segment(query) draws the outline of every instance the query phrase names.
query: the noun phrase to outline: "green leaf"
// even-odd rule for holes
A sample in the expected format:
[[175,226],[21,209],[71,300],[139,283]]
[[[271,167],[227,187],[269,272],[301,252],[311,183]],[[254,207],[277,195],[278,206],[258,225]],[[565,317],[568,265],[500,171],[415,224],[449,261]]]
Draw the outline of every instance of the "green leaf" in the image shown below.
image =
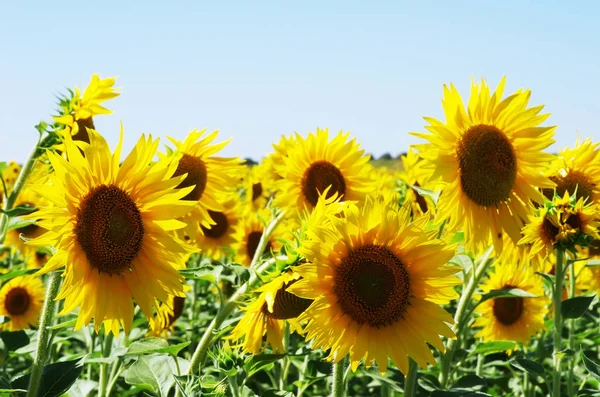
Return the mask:
[[170,354],[176,356],[181,350],[190,345],[191,341],[186,342],[174,345],[169,345],[167,341],[161,338],[153,337],[148,338],[144,339],[132,343],[127,351],[126,355],[135,355],[159,353],[165,353]]
[[596,267],[600,266],[600,259],[591,259],[593,260],[588,260],[586,264],[587,267]]
[[[173,374],[175,371],[174,367],[175,363],[173,357],[166,355],[155,355],[151,356],[140,356],[136,362],[127,370],[125,377],[126,383],[152,392],[162,397],[167,397],[170,389],[175,385],[175,379]],[[189,362],[179,359],[181,372],[186,372]],[[181,363],[187,363],[183,366]]]
[[22,217],[16,216],[15,217],[11,217],[8,223],[8,230],[10,230],[19,229],[36,223],[36,220],[30,219],[23,219]]
[[6,162],[5,162],[0,162],[0,174],[5,168],[6,170],[7,164]]
[[25,215],[32,213],[37,209],[35,206],[27,205],[20,205],[18,206],[13,208],[9,210],[4,210],[0,208],[0,213],[4,213],[10,217]]
[[491,395],[483,392],[477,391],[465,390],[457,389],[459,390],[453,389],[448,390],[436,390],[432,392],[431,397],[491,397]]
[[68,396],[71,397],[87,397],[97,386],[99,382],[81,379],[76,381],[69,391]]
[[423,187],[412,185],[409,186],[420,195],[424,197],[426,197],[432,200],[434,204],[438,205],[437,204],[441,191],[434,191],[422,188]]
[[247,374],[248,378],[260,371],[267,368],[275,362],[282,358],[286,356],[286,354],[260,354],[255,356],[251,356],[244,364],[244,368]]
[[31,342],[25,331],[21,330],[22,331],[8,332],[0,332],[0,338],[5,345],[8,351],[15,351],[20,348],[26,346]]
[[25,393],[28,391],[25,389],[0,389],[0,393]]
[[480,389],[486,386],[487,382],[485,379],[476,375],[470,374],[460,378],[452,387],[454,389],[469,389],[473,390],[476,389]]
[[563,318],[578,318],[582,316],[588,309],[595,297],[595,295],[590,296],[584,296],[574,297],[563,301],[561,308],[561,314]]
[[541,364],[531,360],[523,358],[514,358],[516,359],[510,360],[510,364],[514,367],[524,372],[530,373],[530,374],[543,376],[545,373],[544,367]]
[[497,298],[531,298],[537,296],[521,289],[517,288],[509,288],[507,289],[503,289],[493,290],[486,294],[482,296],[481,300],[477,303],[480,304],[487,300]]
[[516,342],[510,341],[493,341],[491,342],[479,343],[475,349],[471,353],[471,355],[480,354],[484,355],[496,353],[503,352],[514,349],[517,345]]
[[596,363],[587,356],[583,350],[582,348],[581,350],[582,360],[586,369],[596,380],[600,381],[600,365]]
[[72,319],[74,320],[67,321],[48,328],[48,329],[53,330],[59,330],[65,328],[69,328],[75,326],[77,322],[77,319]]
[[[65,393],[71,388],[83,371],[83,359],[79,359],[49,364],[44,367],[41,379],[38,393],[38,397],[55,397],[60,396]],[[14,387],[22,389],[28,389],[30,373],[17,379],[12,383]]]
[[1,275],[0,276],[0,283],[4,283],[16,277],[22,276],[34,273],[38,271],[40,269],[20,269],[22,270],[17,270]]

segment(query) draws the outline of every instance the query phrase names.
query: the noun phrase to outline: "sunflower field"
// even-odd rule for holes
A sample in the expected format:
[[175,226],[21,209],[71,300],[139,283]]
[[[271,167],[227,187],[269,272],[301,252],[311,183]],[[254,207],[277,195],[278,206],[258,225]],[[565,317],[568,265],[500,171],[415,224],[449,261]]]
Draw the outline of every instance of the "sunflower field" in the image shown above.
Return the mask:
[[258,164],[219,155],[230,140],[215,131],[193,130],[182,140],[141,135],[131,153],[122,152],[123,125],[118,146],[111,148],[93,121],[111,114],[109,100],[121,94],[115,79],[93,75],[87,88],[67,90],[50,116],[36,126],[39,139],[26,162],[0,161],[0,396],[196,396],[269,397],[352,396],[459,397],[510,396],[521,397],[600,396],[600,312],[595,293],[600,289],[600,144],[581,137],[555,154],[549,151],[556,130],[541,106],[531,106],[529,89],[504,94],[505,78],[492,90],[485,81],[473,82],[466,103],[453,85],[443,85],[443,120],[426,117],[423,131],[409,133],[421,139],[392,168],[375,163],[351,134],[320,129],[283,136]]

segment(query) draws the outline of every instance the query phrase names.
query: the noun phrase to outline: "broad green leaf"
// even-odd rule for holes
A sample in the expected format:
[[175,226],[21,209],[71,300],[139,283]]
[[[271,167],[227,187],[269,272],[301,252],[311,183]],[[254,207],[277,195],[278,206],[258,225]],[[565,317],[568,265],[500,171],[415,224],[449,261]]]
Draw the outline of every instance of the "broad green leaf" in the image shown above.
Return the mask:
[[68,397],[86,397],[98,386],[98,382],[90,380],[80,379],[75,382],[75,383],[71,388],[68,393]]
[[26,346],[31,342],[28,336],[25,331],[21,330],[22,331],[7,332],[9,331],[0,332],[0,339],[2,340],[8,351],[15,351],[20,348]]
[[0,276],[0,283],[4,284],[6,282],[16,277],[32,274],[38,271],[40,269],[19,269],[21,270],[17,270],[1,275]]
[[[60,396],[65,393],[71,388],[83,371],[83,359],[80,359],[49,364],[44,367],[39,388],[38,397],[55,397]],[[13,386],[17,388],[24,389],[28,388],[30,373],[13,381]]]
[[471,354],[471,355],[480,354],[486,355],[496,353],[503,352],[514,349],[517,345],[516,342],[510,341],[493,341],[491,342],[479,343]]
[[35,224],[36,220],[24,219],[23,218],[19,216],[14,216],[16,217],[11,217],[8,223],[8,230],[11,230],[23,228],[30,225]]
[[462,377],[451,387],[454,389],[465,389],[478,390],[486,386],[487,382],[484,378],[473,374],[469,374]]
[[[125,382],[129,384],[152,392],[162,397],[167,397],[170,389],[174,386],[175,382],[174,374],[176,373],[174,360],[172,356],[166,355],[154,355],[150,356],[140,356],[136,362],[127,370],[125,377]],[[184,373],[190,364],[185,360],[179,359],[180,369]]]
[[261,394],[262,397],[295,397],[295,396],[292,392],[288,392],[283,390],[274,389],[270,389]]
[[599,381],[600,381],[600,365],[595,362],[587,356],[583,350],[584,349],[581,349],[581,353],[582,359],[583,362],[585,367],[590,374]]
[[424,197],[426,197],[432,200],[434,204],[438,205],[437,204],[441,191],[434,191],[422,188],[422,187],[414,185],[410,185],[410,187],[420,195]]
[[491,395],[480,391],[463,390],[459,389],[457,390],[452,389],[448,390],[436,390],[431,393],[431,397],[491,397]]
[[189,345],[191,341],[186,342],[174,345],[169,345],[167,341],[161,338],[151,337],[138,341],[132,343],[127,351],[126,355],[136,355],[145,354],[162,353],[171,354],[176,356],[181,350]]
[[244,368],[247,374],[248,378],[260,371],[268,367],[277,361],[285,356],[285,354],[258,354],[260,355],[251,356],[244,364]]
[[514,367],[524,372],[530,373],[530,374],[543,376],[545,373],[544,367],[541,364],[531,360],[523,358],[514,358],[516,359],[510,360],[510,364]]
[[561,307],[561,313],[563,318],[578,318],[582,316],[588,309],[595,297],[595,295],[590,296],[584,296],[574,297],[563,301]]

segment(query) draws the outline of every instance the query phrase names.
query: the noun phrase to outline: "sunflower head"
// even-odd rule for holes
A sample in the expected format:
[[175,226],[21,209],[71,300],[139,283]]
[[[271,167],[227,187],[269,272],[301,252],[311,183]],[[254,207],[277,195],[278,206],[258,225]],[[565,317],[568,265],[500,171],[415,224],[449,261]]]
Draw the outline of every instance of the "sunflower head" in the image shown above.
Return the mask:
[[[6,233],[6,245],[11,246],[14,251],[19,251],[24,260],[29,263],[33,260],[36,253],[36,248],[22,241],[21,236],[27,239],[33,239],[38,237],[45,233],[46,229],[34,222],[35,219],[25,220],[24,226],[12,228]],[[36,213],[40,208],[49,206],[50,202],[42,196],[27,186],[25,186],[20,192],[15,204],[16,206],[31,207],[29,217],[34,218]]]
[[529,218],[529,223],[524,226],[522,232],[523,236],[519,244],[531,245],[530,256],[542,262],[554,252],[555,248],[559,246],[566,250],[576,253],[579,248],[586,247],[599,237],[598,232],[600,225],[596,215],[596,206],[584,203],[583,197],[571,196],[567,190],[562,197],[555,195],[552,202],[546,202],[545,206],[537,209],[534,215]]
[[41,209],[25,218],[39,220],[37,224],[48,232],[27,243],[38,246],[54,246],[58,251],[41,269],[42,274],[64,267],[64,283],[57,298],[66,300],[61,314],[67,314],[80,307],[76,329],[88,324],[93,316],[97,332],[103,323],[106,329],[118,335],[121,325],[127,332],[131,327],[133,316],[133,300],[137,303],[148,318],[152,317],[153,305],[156,300],[163,302],[170,296],[183,296],[182,276],[178,272],[189,252],[186,246],[171,234],[183,225],[175,219],[189,212],[195,203],[181,200],[192,188],[176,189],[184,177],[173,177],[176,166],[163,161],[153,162],[159,141],[143,135],[121,164],[122,133],[116,151],[112,153],[105,139],[94,130],[89,129],[90,144],[84,147],[84,152],[67,134],[64,157],[49,151],[48,156],[54,170],[50,176],[51,190],[45,185],[31,185],[31,189],[51,202],[54,206]]
[[472,83],[471,95],[466,108],[454,85],[444,86],[443,108],[446,118],[445,122],[430,118],[424,118],[431,124],[426,127],[429,133],[414,133],[430,143],[414,146],[420,151],[419,155],[430,163],[431,179],[439,178],[444,187],[437,207],[439,219],[449,219],[449,227],[456,230],[463,230],[469,247],[474,251],[488,246],[493,241],[497,251],[502,250],[502,234],[507,233],[515,243],[520,237],[520,228],[530,211],[529,206],[530,201],[543,202],[543,197],[537,188],[552,188],[555,184],[542,173],[552,156],[541,151],[553,143],[554,127],[542,127],[538,126],[550,115],[540,113],[543,106],[527,108],[531,92],[520,90],[502,100],[505,82],[504,78],[493,94],[484,80],[479,84]]
[[491,341],[506,340],[518,342],[527,345],[531,337],[535,335],[544,328],[544,319],[548,311],[549,299],[545,297],[541,276],[535,274],[533,268],[527,266],[517,265],[510,263],[497,263],[495,270],[479,287],[486,293],[496,290],[502,290],[519,289],[526,292],[531,297],[498,297],[487,300],[477,306],[476,313],[480,313],[473,326],[481,329],[476,336],[481,338],[485,341]]
[[429,211],[435,213],[435,206],[431,199],[419,193],[417,188],[432,189],[436,186],[429,181],[429,172],[423,168],[424,163],[412,147],[406,154],[401,157],[403,168],[403,172],[400,178],[407,186],[405,197],[405,201],[409,202],[414,216],[419,216]]
[[244,189],[244,200],[248,211],[257,211],[265,208],[272,195],[273,180],[272,180],[268,169],[264,164],[260,164],[249,169],[247,174],[243,181]]
[[282,208],[288,208],[292,214],[297,215],[302,213],[305,208],[312,209],[317,203],[320,195],[328,188],[328,195],[336,194],[344,200],[359,201],[363,199],[365,194],[373,188],[372,182],[369,178],[370,167],[367,163],[369,158],[359,146],[355,139],[349,140],[349,134],[341,132],[330,141],[328,130],[318,129],[315,134],[311,133],[305,138],[296,134],[296,145],[288,150],[281,164],[276,165],[278,173],[284,178],[276,182],[276,187],[279,192],[276,198],[275,204]]
[[[152,336],[161,336],[166,339],[168,336],[168,331],[173,331],[175,322],[181,317],[185,308],[185,303],[186,299],[185,296],[169,296],[165,302],[155,304],[157,311],[153,318],[149,319],[149,334]],[[185,291],[192,289],[185,285]]]
[[[255,213],[251,212],[246,212],[238,221],[234,237],[235,241],[232,247],[235,252],[235,262],[246,266],[250,266],[258,247],[266,226],[272,217],[270,210],[263,210]],[[282,248],[281,238],[285,236],[286,232],[285,224],[280,224],[275,230],[268,240],[264,253],[277,252]]]
[[45,293],[44,286],[40,279],[35,276],[14,277],[0,288],[0,315],[8,317],[11,320],[7,323],[3,324],[1,328],[7,328],[10,332],[26,329],[32,326],[37,326],[43,303]]
[[573,149],[569,147],[562,149],[551,165],[547,174],[552,181],[556,183],[555,189],[544,189],[543,192],[548,200],[552,200],[555,194],[562,198],[567,191],[572,196],[583,199],[585,203],[600,204],[600,143],[593,143],[589,137],[582,142],[578,139]]
[[82,95],[79,88],[75,88],[75,92],[70,90],[70,96],[62,98],[60,100],[59,114],[53,118],[58,124],[62,126],[64,132],[73,136],[73,140],[89,143],[90,139],[87,130],[88,128],[95,129],[93,118],[94,116],[104,114],[110,114],[113,112],[102,106],[102,103],[108,100],[119,96],[118,88],[114,88],[116,78],[112,78],[100,79],[98,75],[94,74],[88,86]]
[[396,196],[372,198],[367,196],[364,205],[348,204],[339,216],[321,217],[321,221],[313,225],[306,242],[297,250],[309,262],[294,269],[303,277],[287,290],[304,298],[315,300],[299,319],[307,321],[307,340],[313,340],[313,347],[331,350],[328,359],[337,362],[349,353],[353,371],[364,360],[368,367],[374,360],[382,372],[386,372],[388,356],[405,374],[408,369],[407,357],[411,357],[423,367],[435,361],[428,343],[443,351],[444,346],[439,336],[455,337],[448,324],[453,322],[452,317],[438,305],[454,299],[456,294],[452,287],[461,282],[453,275],[459,269],[445,265],[454,254],[454,246],[449,246],[436,238],[437,231],[424,231],[425,217],[410,224],[410,210],[405,207],[398,211]]
[[[301,298],[287,291],[288,287],[296,283],[300,276],[290,271],[275,278],[255,291],[260,293],[258,297],[244,309],[245,315],[231,333],[229,339],[236,340],[244,339],[242,346],[243,351],[253,354],[259,354],[265,347],[270,345],[274,352],[284,353],[285,349],[282,342],[284,325],[286,320],[290,325],[292,330],[302,334],[302,328],[298,318],[311,304],[313,300]],[[266,345],[263,347],[263,338],[266,333]]]

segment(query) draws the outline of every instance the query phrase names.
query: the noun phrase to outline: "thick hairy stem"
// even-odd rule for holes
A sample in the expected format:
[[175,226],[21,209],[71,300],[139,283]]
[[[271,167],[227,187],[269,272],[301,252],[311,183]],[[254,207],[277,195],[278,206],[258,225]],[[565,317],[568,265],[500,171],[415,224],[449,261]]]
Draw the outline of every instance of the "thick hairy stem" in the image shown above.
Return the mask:
[[332,375],[332,390],[330,396],[333,397],[342,397],[345,395],[344,376],[344,359],[341,359],[338,363],[333,364]]
[[409,369],[405,379],[404,397],[414,397],[416,391],[418,367],[416,362],[409,358]]
[[561,366],[562,336],[562,318],[561,314],[562,294],[564,275],[563,262],[564,264],[564,250],[561,248],[556,248],[556,255],[555,278],[555,286],[553,290],[554,318],[554,338],[553,361],[553,397],[560,397],[561,375]]
[[47,353],[49,349],[48,343],[50,334],[50,328],[54,315],[55,297],[56,297],[60,286],[61,278],[60,274],[56,271],[51,273],[48,284],[44,303],[41,315],[38,333],[37,349],[30,375],[29,388],[28,387],[27,397],[37,397],[41,378],[43,370],[47,357]]

